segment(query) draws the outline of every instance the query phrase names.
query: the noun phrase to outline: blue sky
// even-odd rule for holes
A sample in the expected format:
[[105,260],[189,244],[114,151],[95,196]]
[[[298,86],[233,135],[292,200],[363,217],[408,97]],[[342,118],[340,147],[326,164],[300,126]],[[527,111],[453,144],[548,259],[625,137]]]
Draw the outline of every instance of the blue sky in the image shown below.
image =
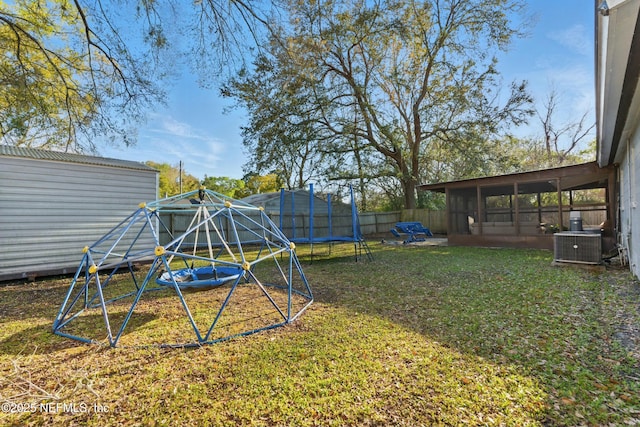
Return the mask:
[[[217,89],[204,89],[199,87],[195,76],[185,75],[170,89],[166,108],[161,108],[150,114],[147,124],[139,130],[138,143],[133,147],[105,148],[100,151],[102,156],[143,162],[148,160],[176,165],[181,161],[186,172],[200,179],[206,176],[223,176],[240,179],[243,175],[242,168],[247,159],[243,148],[240,128],[246,121],[242,111],[223,112],[232,105],[231,101],[219,98]],[[530,89],[540,106],[553,86],[559,97],[558,122],[578,121],[584,112],[589,112],[591,123],[595,118],[594,61],[593,57],[594,27],[593,0],[529,0],[529,8],[536,20],[528,38],[516,40],[508,52],[500,57],[498,66],[504,77],[505,85],[514,80],[528,80]],[[531,126],[518,130],[520,136],[537,136],[540,128],[533,117]]]

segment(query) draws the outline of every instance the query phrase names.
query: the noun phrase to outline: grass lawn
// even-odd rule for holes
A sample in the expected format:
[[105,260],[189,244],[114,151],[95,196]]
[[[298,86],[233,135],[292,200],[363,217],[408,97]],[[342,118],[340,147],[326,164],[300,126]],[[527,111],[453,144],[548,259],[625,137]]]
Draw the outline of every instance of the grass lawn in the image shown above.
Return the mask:
[[[68,286],[70,278],[0,286],[0,426],[48,425],[143,425],[362,426],[505,425],[509,426],[640,425],[640,358],[638,340],[640,286],[624,268],[608,268],[605,273],[551,265],[551,251],[424,246],[416,247],[370,244],[375,261],[354,262],[352,245],[335,245],[330,255],[317,245],[313,262],[305,254],[308,248],[298,248],[315,301],[298,320],[287,326],[200,348],[114,348],[84,344],[52,334],[51,327]],[[160,297],[144,325],[133,323],[131,335],[143,330],[156,335],[171,334],[172,322],[149,322],[161,314],[167,297]],[[211,298],[212,290],[195,293],[192,298]]]

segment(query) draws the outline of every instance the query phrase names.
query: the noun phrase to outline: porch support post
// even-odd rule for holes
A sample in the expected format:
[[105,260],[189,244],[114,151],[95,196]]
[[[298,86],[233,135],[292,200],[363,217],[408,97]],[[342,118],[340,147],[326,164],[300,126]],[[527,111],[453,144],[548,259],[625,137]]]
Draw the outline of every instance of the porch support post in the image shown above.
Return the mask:
[[513,196],[515,200],[514,204],[515,210],[515,222],[514,220],[515,233],[516,235],[520,235],[520,227],[519,210],[518,189],[518,181],[514,182],[514,196]]
[[482,225],[485,220],[486,222],[486,218],[484,218],[484,213],[482,195],[481,188],[479,185],[476,185],[476,194],[477,202],[476,200],[477,208],[477,216],[479,223],[478,225],[479,229],[479,233],[480,235],[484,234]]
[[562,193],[560,179],[556,177],[556,185],[558,196],[558,213],[559,227],[559,231],[563,231],[563,208]]

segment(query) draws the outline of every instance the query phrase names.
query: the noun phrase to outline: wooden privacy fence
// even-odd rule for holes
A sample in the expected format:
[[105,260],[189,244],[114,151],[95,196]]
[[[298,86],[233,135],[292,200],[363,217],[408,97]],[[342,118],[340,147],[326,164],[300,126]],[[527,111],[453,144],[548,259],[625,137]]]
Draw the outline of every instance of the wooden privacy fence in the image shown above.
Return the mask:
[[[369,235],[390,233],[396,222],[403,221],[419,221],[434,233],[439,234],[446,234],[447,230],[446,223],[446,211],[433,211],[425,209],[414,209],[401,211],[385,212],[365,212],[359,214],[361,232],[365,236]],[[162,216],[162,220],[174,236],[181,234],[186,230],[193,217],[193,213],[169,213]],[[334,215],[331,235],[336,236],[351,235],[351,216]],[[317,215],[314,218],[314,236],[326,237],[328,233],[328,222]],[[307,214],[296,215],[296,230],[302,228],[305,232],[295,237],[307,237],[309,219]],[[165,244],[170,240],[167,231],[161,230],[160,235],[161,244]],[[253,236],[248,232],[240,232],[240,241],[244,238],[251,240]],[[279,224],[279,215],[269,215],[274,224]],[[284,224],[285,234],[289,235],[291,231],[291,225]],[[228,234],[226,223],[222,222],[223,233]],[[214,243],[219,243],[218,239],[212,236]],[[186,244],[193,243],[187,240]]]
[[[365,235],[387,233],[393,228],[395,223],[401,221],[417,221],[422,223],[426,227],[436,234],[447,234],[447,218],[445,210],[439,211],[424,209],[406,209],[401,211],[387,212],[367,212],[359,213],[362,233]],[[606,212],[602,210],[581,210],[582,221],[585,227],[592,227],[602,223],[606,218]],[[568,229],[569,225],[569,210],[563,211],[563,226]]]
[[359,215],[361,230],[363,235],[367,235],[385,233],[389,233],[390,228],[393,228],[395,223],[401,221],[401,211],[396,211],[394,212],[370,212],[360,213]]
[[[439,234],[447,234],[447,218],[445,210],[440,211],[436,211],[425,209],[406,209],[399,212],[395,212],[399,217],[398,221],[418,221],[428,228],[434,233]],[[606,220],[606,211],[602,210],[581,210],[582,223],[586,227],[594,227]],[[569,210],[564,209],[563,212],[563,226],[568,229],[569,227]],[[379,232],[388,231],[390,227],[382,227]],[[375,215],[380,215],[384,217],[385,213],[375,213]],[[387,225],[393,226],[393,224],[384,224]],[[366,234],[363,228],[363,233]]]
[[417,221],[422,223],[426,227],[430,229],[432,233],[443,234],[447,234],[447,219],[445,210],[439,211],[435,211],[427,209],[406,209],[402,211],[401,221]]

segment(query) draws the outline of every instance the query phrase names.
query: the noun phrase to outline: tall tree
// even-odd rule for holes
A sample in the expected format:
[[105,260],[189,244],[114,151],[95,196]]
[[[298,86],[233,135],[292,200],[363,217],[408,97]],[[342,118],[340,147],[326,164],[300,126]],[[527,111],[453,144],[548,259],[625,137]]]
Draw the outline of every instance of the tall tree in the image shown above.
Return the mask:
[[77,151],[93,151],[95,147],[94,137],[98,135],[118,138],[126,143],[132,142],[130,120],[139,118],[144,107],[158,100],[163,92],[153,83],[152,61],[141,55],[136,56],[126,45],[124,39],[114,32],[105,16],[83,7],[78,0],[16,0],[9,3],[0,2],[0,49],[3,54],[0,60],[0,134],[1,143]]
[[201,75],[201,83],[212,82],[233,59],[242,57],[240,46],[246,46],[252,35],[257,38],[260,31],[268,30],[267,10],[262,10],[262,2],[247,0],[208,0],[182,3],[169,0],[155,0],[138,2],[93,0],[13,0],[9,2],[0,1],[0,99],[0,143],[81,152],[95,151],[97,143],[108,142],[134,144],[136,137],[135,127],[144,117],[148,108],[164,99],[162,78],[173,73],[184,63],[190,63]]
[[[518,0],[393,0],[336,2],[332,0],[311,2],[293,0],[289,5],[291,21],[288,34],[270,45],[276,51],[272,56],[280,69],[294,70],[297,75],[304,76],[304,111],[313,112],[314,127],[324,138],[321,148],[340,157],[352,141],[357,141],[357,152],[376,153],[379,161],[367,170],[376,176],[388,173],[401,184],[406,209],[416,207],[416,183],[428,180],[430,151],[440,144],[462,156],[499,135],[510,126],[522,123],[533,113],[525,83],[513,83],[507,95],[500,93],[500,82],[493,53],[507,48],[512,38],[522,34],[509,20],[509,16],[523,11],[523,2]],[[277,94],[288,97],[281,89]],[[352,155],[350,164],[357,164]]]
[[558,123],[557,110],[560,100],[560,96],[556,89],[551,88],[543,103],[543,108],[536,111],[539,122],[542,128],[544,148],[546,156],[545,166],[550,167],[561,166],[580,157],[576,152],[586,143],[590,142],[594,138],[592,132],[595,127],[595,121],[589,122],[589,112],[585,112],[577,121],[569,121]]
[[244,197],[253,194],[269,193],[276,192],[282,188],[282,179],[276,174],[259,175],[255,174],[248,174],[243,177],[243,181],[245,182],[245,187],[246,193]]
[[[221,94],[226,97],[232,97],[248,112],[249,123],[242,128],[243,142],[250,159],[244,167],[247,176],[274,173],[278,175],[288,189],[302,188],[311,180],[323,180],[324,153],[321,147],[323,136],[315,124],[319,118],[306,100],[313,95],[310,89],[310,82],[285,60],[281,61],[261,54],[254,59],[252,73],[245,68],[228,80],[221,90]],[[275,54],[287,54],[279,47],[275,47]]]

